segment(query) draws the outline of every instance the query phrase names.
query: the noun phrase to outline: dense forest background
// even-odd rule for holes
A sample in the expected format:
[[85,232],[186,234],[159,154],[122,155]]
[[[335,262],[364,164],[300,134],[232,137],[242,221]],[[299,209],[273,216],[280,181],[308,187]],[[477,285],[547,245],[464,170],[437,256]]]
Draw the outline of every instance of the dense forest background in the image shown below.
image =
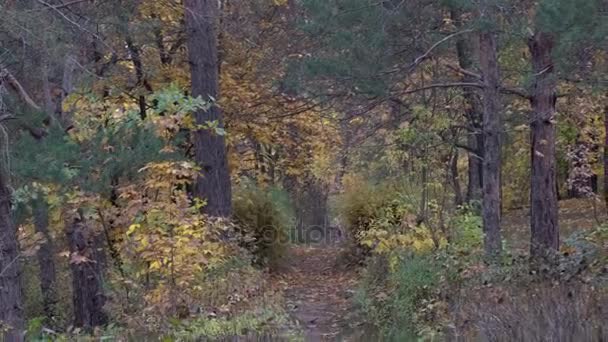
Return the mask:
[[0,0],[0,333],[5,341],[128,340],[430,340],[604,341],[607,337],[608,301],[608,2],[604,0],[248,0]]

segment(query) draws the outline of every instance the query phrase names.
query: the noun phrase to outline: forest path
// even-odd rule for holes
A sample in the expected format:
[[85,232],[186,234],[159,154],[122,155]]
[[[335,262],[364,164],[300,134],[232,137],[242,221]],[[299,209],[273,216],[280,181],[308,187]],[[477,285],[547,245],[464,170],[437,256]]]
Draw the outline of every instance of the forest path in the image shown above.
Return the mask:
[[280,274],[279,278],[285,289],[287,309],[303,330],[305,341],[318,341],[349,340],[344,336],[353,329],[355,319],[352,308],[352,299],[356,283],[357,273],[355,267],[344,267],[339,264],[340,248],[336,246],[320,246],[295,246],[291,248],[288,257],[289,261],[285,270]]

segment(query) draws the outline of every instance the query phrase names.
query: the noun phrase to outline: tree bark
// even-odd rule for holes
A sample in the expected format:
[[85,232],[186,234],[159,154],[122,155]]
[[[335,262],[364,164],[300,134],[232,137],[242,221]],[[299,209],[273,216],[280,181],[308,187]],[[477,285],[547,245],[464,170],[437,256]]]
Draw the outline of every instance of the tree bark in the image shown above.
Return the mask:
[[72,274],[73,288],[74,326],[83,328],[90,331],[92,328],[103,325],[107,323],[107,318],[103,308],[105,301],[105,297],[102,287],[102,261],[100,257],[100,252],[97,247],[99,239],[79,214],[67,222],[66,234],[70,247],[70,266]]
[[[606,209],[608,215],[608,103],[604,109],[604,126],[605,130],[604,151],[604,158],[603,156],[604,169],[603,192]],[[608,94],[607,97],[608,100]]]
[[[482,169],[484,148],[482,131],[483,129],[482,108],[475,89],[471,87],[463,87],[463,96],[465,100],[465,113],[468,123],[467,145],[472,150],[468,152],[468,181],[466,197],[466,201],[470,203],[474,201],[481,201],[483,181],[483,173]],[[473,60],[472,55],[473,47],[469,38],[461,36],[456,42],[457,55],[458,59],[459,67],[465,70],[470,70],[473,66]],[[463,28],[460,10],[453,9],[451,12],[451,17],[457,28]],[[470,75],[462,75],[462,82],[470,83],[479,81]]]
[[48,214],[48,205],[45,198],[40,193],[38,198],[33,200],[32,205],[35,230],[44,237],[45,242],[41,244],[37,253],[37,257],[39,265],[39,272],[41,293],[43,298],[43,307],[46,318],[50,321],[55,317],[55,313],[56,297],[55,293],[56,273],[55,263],[53,258],[54,252],[54,248],[53,241],[50,235],[48,227],[49,223]]
[[23,341],[23,314],[22,299],[21,276],[21,267],[16,228],[13,221],[11,211],[11,193],[8,183],[8,177],[3,168],[0,172],[0,336],[5,341]]
[[496,34],[491,31],[482,31],[480,35],[480,64],[483,74],[484,81],[483,96],[483,138],[484,144],[482,213],[484,237],[484,249],[487,258],[494,258],[501,253],[502,243],[500,227],[501,199],[501,182],[500,178],[501,172],[502,117],[500,101],[500,82],[497,49]]
[[[186,33],[191,73],[192,96],[201,96],[204,100],[217,99],[219,94],[218,40],[216,28],[219,14],[218,2],[211,0],[184,0]],[[199,129],[194,131],[195,159],[201,169],[201,173],[197,180],[195,191],[196,196],[206,201],[206,205],[203,209],[208,215],[226,217],[231,215],[231,190],[230,175],[227,161],[225,141],[224,137],[206,129]],[[210,122],[217,122],[219,127],[223,127],[223,120],[221,111],[214,103],[209,109],[196,111],[196,122],[201,125]]]
[[533,258],[546,256],[548,252],[559,250],[558,206],[557,195],[555,187],[556,177],[556,159],[555,154],[556,132],[555,115],[556,93],[556,81],[553,72],[553,61],[551,56],[554,42],[552,36],[543,32],[538,32],[530,38],[528,44],[531,54],[534,78],[531,100],[532,111],[530,120],[531,134],[531,204],[531,238],[530,251]]

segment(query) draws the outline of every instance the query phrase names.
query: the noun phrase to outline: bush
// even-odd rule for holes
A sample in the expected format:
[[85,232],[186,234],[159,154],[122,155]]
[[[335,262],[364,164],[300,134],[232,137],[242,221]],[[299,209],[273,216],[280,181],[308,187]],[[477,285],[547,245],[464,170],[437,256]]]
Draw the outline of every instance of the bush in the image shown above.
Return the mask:
[[390,257],[378,256],[371,258],[363,277],[362,285],[358,293],[357,301],[367,318],[390,340],[411,340],[422,335],[426,338],[434,336],[438,330],[435,326],[447,309],[445,302],[441,298],[441,286],[445,278],[441,276],[447,272],[442,258],[429,254],[422,255],[401,253],[397,256]]
[[344,193],[336,199],[336,210],[346,228],[351,236],[356,237],[360,232],[368,229],[372,221],[382,215],[395,197],[394,192],[390,191],[387,186],[374,186],[364,182],[357,185],[351,184],[347,186]]
[[[393,201],[391,211],[380,211],[381,215],[371,220],[367,231],[361,235],[365,238],[361,242],[375,241],[371,256],[363,273],[363,278],[358,296],[358,302],[366,317],[390,340],[415,340],[420,337],[430,341],[443,335],[443,328],[449,320],[449,311],[446,293],[450,286],[457,287],[461,280],[458,270],[463,269],[471,262],[476,261],[482,246],[481,218],[466,208],[462,208],[450,222],[451,233],[449,244],[443,233],[416,222],[412,219],[408,205]],[[400,222],[390,222],[393,216],[402,218]]]
[[272,267],[276,267],[285,253],[288,240],[288,231],[292,224],[292,211],[287,201],[275,201],[280,198],[286,198],[279,189],[262,189],[250,183],[244,182],[235,192],[233,202],[234,217],[241,230],[243,235],[251,237],[245,242],[245,247],[253,253],[257,264]]
[[400,192],[398,184],[386,183],[374,185],[359,179],[353,178],[346,181],[344,193],[335,199],[334,209],[346,231],[353,252],[360,256],[367,256],[379,241],[379,235],[396,234],[403,233],[416,225],[415,208],[415,200],[409,197],[406,192]]
[[460,254],[467,253],[473,253],[480,250],[483,246],[482,218],[473,210],[465,207],[460,209],[453,218],[451,223],[452,229],[451,228],[452,235],[450,241],[456,252]]

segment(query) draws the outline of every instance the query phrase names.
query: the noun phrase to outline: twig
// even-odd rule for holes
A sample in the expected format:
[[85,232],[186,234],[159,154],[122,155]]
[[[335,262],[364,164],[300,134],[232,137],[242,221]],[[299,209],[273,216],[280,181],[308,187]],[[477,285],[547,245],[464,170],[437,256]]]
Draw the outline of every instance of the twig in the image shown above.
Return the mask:
[[0,277],[2,277],[7,270],[18,260],[19,260],[20,256],[17,256],[7,264],[5,268],[0,271]]
[[54,6],[52,5],[47,6],[46,8],[38,9],[34,9],[27,11],[30,12],[35,12],[48,9],[54,9],[54,10],[62,8],[71,6],[82,2],[89,1],[91,0],[74,0],[74,1],[67,3],[59,4]]

